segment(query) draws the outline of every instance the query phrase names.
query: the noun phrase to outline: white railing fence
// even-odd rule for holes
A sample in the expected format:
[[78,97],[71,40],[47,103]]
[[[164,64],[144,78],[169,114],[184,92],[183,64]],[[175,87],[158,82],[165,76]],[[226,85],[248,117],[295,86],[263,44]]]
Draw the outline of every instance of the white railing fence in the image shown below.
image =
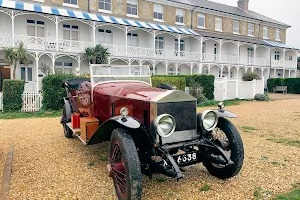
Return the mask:
[[0,111],[3,111],[3,99],[2,92],[0,92]]
[[219,78],[215,80],[215,90],[214,92],[215,100],[220,101],[233,99],[237,98],[242,99],[253,99],[255,95],[260,93],[264,93],[264,80],[243,81],[240,79],[235,79]]
[[23,93],[22,97],[23,101],[22,110],[20,111],[25,112],[36,112],[40,110],[42,106],[42,94],[38,93]]
[[[21,111],[24,112],[36,112],[40,110],[42,106],[42,94],[34,93],[23,93],[22,96],[23,104],[22,102],[22,107]],[[0,111],[3,112],[3,95],[1,91],[0,94]]]

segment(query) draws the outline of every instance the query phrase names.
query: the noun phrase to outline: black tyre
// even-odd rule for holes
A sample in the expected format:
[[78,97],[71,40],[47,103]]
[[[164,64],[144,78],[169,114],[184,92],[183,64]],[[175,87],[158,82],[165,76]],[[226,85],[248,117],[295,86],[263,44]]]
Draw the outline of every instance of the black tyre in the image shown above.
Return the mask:
[[142,193],[142,179],[140,163],[138,155],[135,144],[132,138],[125,129],[115,129],[112,133],[110,143],[110,174],[113,179],[114,184],[117,196],[119,200],[140,200]]
[[67,120],[66,112],[66,108],[65,106],[67,105],[64,105],[63,109],[63,113],[61,121],[62,126],[63,124],[64,134],[66,138],[72,138],[73,134],[72,130],[67,126],[67,123],[71,122],[69,121],[71,120]]
[[[238,174],[242,167],[244,158],[244,149],[242,140],[238,131],[234,125],[228,120],[224,118],[219,118],[218,124],[216,130],[220,129],[218,134],[217,132],[219,138],[214,137],[213,133],[211,134],[212,138],[211,139],[213,140],[223,148],[226,153],[230,154],[231,160],[235,163],[232,165],[219,165],[214,163],[208,162],[204,162],[205,167],[206,167],[210,174],[219,178],[224,179],[230,178]],[[223,139],[225,140],[222,140],[222,135],[220,138],[220,133],[223,134]]]
[[156,87],[158,88],[168,90],[173,90],[173,89],[172,85],[166,84],[161,84]]

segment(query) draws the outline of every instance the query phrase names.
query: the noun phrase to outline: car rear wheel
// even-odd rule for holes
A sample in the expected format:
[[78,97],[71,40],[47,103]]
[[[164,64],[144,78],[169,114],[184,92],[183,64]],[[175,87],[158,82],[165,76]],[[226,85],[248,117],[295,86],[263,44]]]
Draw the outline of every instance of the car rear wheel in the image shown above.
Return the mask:
[[142,193],[142,182],[141,184],[142,179],[140,163],[138,155],[135,144],[132,138],[125,129],[115,129],[112,133],[110,143],[110,158],[109,171],[110,175],[113,179],[114,184],[117,196],[119,200],[140,200]]
[[64,105],[63,109],[63,113],[62,117],[61,122],[63,126],[64,132],[65,137],[68,138],[72,138],[73,134],[72,130],[66,125],[68,124],[66,123],[71,122],[67,120],[66,111],[66,105]]
[[209,139],[210,139],[220,146],[227,154],[234,163],[235,164],[229,165],[225,165],[217,164],[209,162],[204,162],[205,166],[210,173],[210,174],[219,178],[224,179],[230,178],[236,175],[241,169],[243,164],[244,156],[244,149],[242,140],[238,131],[234,125],[230,121],[226,119],[221,117],[215,130],[213,130],[211,135]]

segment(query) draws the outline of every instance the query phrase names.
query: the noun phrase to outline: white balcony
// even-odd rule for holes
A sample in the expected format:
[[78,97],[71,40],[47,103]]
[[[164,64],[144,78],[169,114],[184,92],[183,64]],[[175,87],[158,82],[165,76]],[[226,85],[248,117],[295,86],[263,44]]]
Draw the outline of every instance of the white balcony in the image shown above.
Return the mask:
[[289,61],[279,60],[272,60],[271,63],[271,67],[274,68],[295,68],[296,70],[297,66],[297,61],[292,61],[294,60]]

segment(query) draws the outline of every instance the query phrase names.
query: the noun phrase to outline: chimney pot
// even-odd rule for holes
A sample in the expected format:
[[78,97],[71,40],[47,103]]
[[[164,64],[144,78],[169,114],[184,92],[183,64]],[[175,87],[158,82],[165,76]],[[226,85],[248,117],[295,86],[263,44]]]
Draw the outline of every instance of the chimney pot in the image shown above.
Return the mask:
[[249,9],[249,0],[238,0],[237,4],[238,2],[238,7],[243,10],[246,11],[250,10]]

